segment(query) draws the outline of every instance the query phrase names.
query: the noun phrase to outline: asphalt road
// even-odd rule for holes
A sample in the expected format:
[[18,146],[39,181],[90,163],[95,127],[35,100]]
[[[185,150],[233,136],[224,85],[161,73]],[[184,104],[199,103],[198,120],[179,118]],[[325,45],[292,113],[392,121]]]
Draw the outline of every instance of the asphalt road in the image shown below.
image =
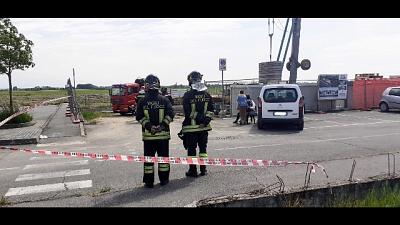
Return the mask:
[[[159,186],[157,176],[154,189],[143,189],[142,178],[143,165],[138,163],[44,156],[18,152],[0,151],[0,196],[5,196],[7,201],[18,207],[47,206],[55,207],[62,206],[106,207],[111,206],[186,206],[196,201],[206,198],[241,193],[261,188],[277,182],[276,174],[285,182],[285,189],[302,187],[304,183],[306,165],[301,165],[273,168],[223,167],[214,166],[208,168],[209,173],[206,177],[186,178],[184,174],[187,169],[186,165],[171,165],[170,183],[166,186]],[[318,170],[312,174],[310,185],[325,185],[348,180],[354,157],[357,163],[353,178],[360,179],[386,174],[388,169],[387,155],[369,156],[389,152],[400,151],[400,112],[383,113],[376,111],[346,111],[346,112],[323,114],[306,114],[304,131],[299,132],[289,126],[277,126],[259,131],[255,125],[240,126],[232,123],[233,119],[216,119],[212,121],[213,129],[209,136],[209,157],[264,159],[303,161],[317,161],[327,169],[328,179]],[[56,138],[43,139],[37,146],[21,146],[36,149],[142,155],[143,149],[140,126],[133,117],[116,116],[101,119],[99,123],[87,126],[87,137],[71,136],[71,132],[63,136],[58,128]],[[182,118],[177,118],[172,124],[172,138],[170,142],[170,156],[185,156],[186,152],[176,134],[180,129]],[[52,138],[51,129],[46,129],[46,134]]]

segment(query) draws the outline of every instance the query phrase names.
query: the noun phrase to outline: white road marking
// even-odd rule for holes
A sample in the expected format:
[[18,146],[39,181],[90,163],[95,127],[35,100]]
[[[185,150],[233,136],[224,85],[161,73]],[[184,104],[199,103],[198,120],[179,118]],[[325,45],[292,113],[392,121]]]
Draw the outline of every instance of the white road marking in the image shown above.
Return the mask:
[[63,146],[73,145],[86,144],[86,142],[84,141],[75,141],[75,142],[59,143],[55,143],[41,144],[37,144],[36,147],[48,147]]
[[31,174],[26,174],[20,175],[16,178],[15,182],[20,181],[33,180],[44,179],[55,178],[64,177],[77,176],[86,175],[90,174],[90,169],[85,169],[81,170],[76,170],[62,171],[45,173]]
[[21,167],[12,167],[8,168],[0,168],[0,171],[7,170],[19,169]]
[[334,121],[329,120],[325,120],[321,119],[323,120],[313,120],[315,121],[328,122],[337,124],[342,125],[344,125],[344,123],[342,123]]
[[386,123],[399,123],[400,121],[395,120],[389,121],[390,120],[386,121],[377,122],[367,123],[356,123],[350,124],[334,125],[325,126],[313,127],[306,127],[303,129],[316,129],[325,128],[340,127],[357,126],[370,125]]
[[280,143],[263,145],[247,146],[230,147],[226,148],[213,149],[213,150],[218,151],[226,150],[243,149],[253,148],[266,147],[270,147],[288,145],[305,144],[314,143],[327,142],[334,141],[345,140],[358,139],[362,139],[376,137],[391,136],[396,135],[400,135],[400,133],[391,133],[387,134],[383,134],[364,136],[358,136],[341,138],[327,139],[315,140],[309,141],[305,141],[290,143]]
[[61,183],[52,184],[40,185],[23,187],[11,188],[8,191],[5,195],[6,196],[12,196],[29,194],[40,193],[50,192],[57,191],[62,191],[75,189],[88,188],[92,187],[92,180],[83,180],[85,181],[80,181]]
[[59,159],[68,159],[67,157],[61,156],[49,156],[45,157],[32,157],[28,160],[47,160],[52,159],[50,160]]
[[52,163],[40,164],[36,164],[26,165],[23,169],[23,170],[30,169],[45,167],[55,166],[72,165],[84,165],[88,164],[88,160],[82,160],[78,161],[70,161],[66,162]]

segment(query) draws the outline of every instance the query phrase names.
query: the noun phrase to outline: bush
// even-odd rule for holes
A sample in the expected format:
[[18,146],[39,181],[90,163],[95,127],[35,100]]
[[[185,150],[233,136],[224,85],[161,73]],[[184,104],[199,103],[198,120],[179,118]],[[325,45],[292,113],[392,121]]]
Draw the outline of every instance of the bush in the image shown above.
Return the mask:
[[[7,124],[17,124],[24,123],[32,121],[32,116],[27,113],[24,113],[14,118],[7,122]],[[2,121],[6,119],[7,118],[13,114],[10,112],[9,108],[2,106],[0,108],[0,121]],[[14,109],[16,113],[17,112],[19,111],[17,107]]]

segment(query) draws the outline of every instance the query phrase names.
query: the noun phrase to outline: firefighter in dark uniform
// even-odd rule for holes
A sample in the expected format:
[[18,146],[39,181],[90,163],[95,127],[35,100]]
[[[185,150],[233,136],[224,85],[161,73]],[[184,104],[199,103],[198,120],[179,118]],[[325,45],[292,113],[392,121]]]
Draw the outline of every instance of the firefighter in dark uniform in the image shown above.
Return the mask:
[[143,78],[137,78],[135,81],[135,83],[139,84],[139,92],[136,98],[136,105],[137,107],[140,100],[141,99],[145,97],[144,82],[145,82]]
[[[142,139],[144,143],[144,156],[155,156],[156,152],[159,157],[169,157],[169,148],[170,132],[169,125],[172,121],[174,117],[174,113],[171,104],[168,99],[159,93],[160,85],[159,79],[155,75],[149,74],[145,80],[145,89],[146,93],[144,98],[139,102],[137,114],[136,118],[142,126]],[[150,163],[144,162],[144,172],[143,181],[146,187],[152,188],[154,181],[154,163]],[[169,183],[170,164],[166,163],[158,163],[158,174],[161,186]]]
[[165,87],[164,86],[161,90],[161,94],[169,99],[172,105],[173,105],[173,100],[172,96],[168,93],[168,89]]
[[[183,105],[185,117],[182,126],[182,131],[181,138],[183,135],[184,145],[188,152],[188,156],[196,157],[196,148],[199,147],[199,158],[208,158],[207,151],[208,131],[212,130],[210,123],[211,122],[214,109],[211,95],[206,91],[207,87],[201,83],[203,75],[196,71],[192,71],[188,76],[189,86],[191,87],[189,91],[184,94],[183,99]],[[186,176],[194,177],[198,177],[197,166],[195,165],[189,165],[189,169],[186,173]],[[207,174],[206,165],[200,165],[200,175],[203,176]]]

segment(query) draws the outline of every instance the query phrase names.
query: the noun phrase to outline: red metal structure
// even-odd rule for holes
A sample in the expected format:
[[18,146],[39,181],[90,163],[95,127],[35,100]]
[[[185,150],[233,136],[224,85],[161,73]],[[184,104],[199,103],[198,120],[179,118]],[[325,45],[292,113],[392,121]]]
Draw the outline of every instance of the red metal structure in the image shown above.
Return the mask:
[[394,86],[400,86],[400,78],[364,78],[356,77],[353,84],[353,109],[366,110],[379,107],[379,103],[383,92],[386,88]]
[[137,96],[139,93],[140,86],[136,83],[127,83],[125,84],[116,84],[112,85],[110,92],[111,101],[112,105],[112,109],[114,113],[121,113],[119,114],[124,115],[127,113],[131,113],[135,115],[137,100]]

